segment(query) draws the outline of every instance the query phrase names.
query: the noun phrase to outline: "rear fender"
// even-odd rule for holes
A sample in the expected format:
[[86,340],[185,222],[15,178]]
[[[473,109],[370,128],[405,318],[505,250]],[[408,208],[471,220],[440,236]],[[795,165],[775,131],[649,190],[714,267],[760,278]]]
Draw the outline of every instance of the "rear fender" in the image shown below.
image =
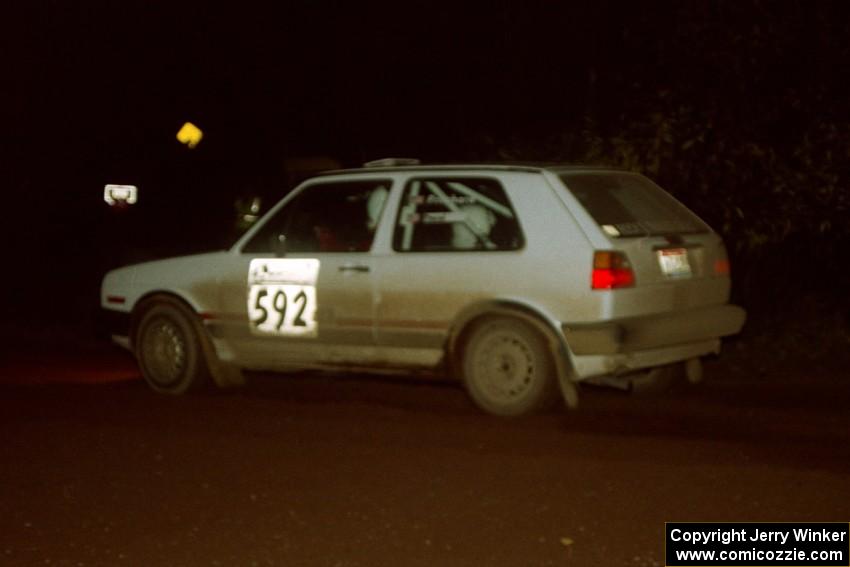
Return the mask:
[[575,382],[575,373],[570,363],[567,344],[557,325],[532,306],[512,300],[488,300],[471,305],[464,309],[455,319],[450,330],[447,345],[449,360],[453,373],[459,376],[461,371],[460,357],[465,336],[480,318],[496,315],[517,318],[527,323],[537,330],[546,339],[555,364],[562,396],[569,409],[575,409],[578,404],[578,394]]

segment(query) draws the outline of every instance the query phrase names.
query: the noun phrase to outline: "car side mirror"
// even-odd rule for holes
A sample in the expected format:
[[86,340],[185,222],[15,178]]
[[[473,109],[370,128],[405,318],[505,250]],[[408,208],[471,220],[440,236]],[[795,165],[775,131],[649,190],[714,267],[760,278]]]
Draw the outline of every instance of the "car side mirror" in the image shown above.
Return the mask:
[[282,257],[286,256],[287,249],[286,242],[286,236],[283,234],[278,234],[271,237],[272,251],[276,257]]

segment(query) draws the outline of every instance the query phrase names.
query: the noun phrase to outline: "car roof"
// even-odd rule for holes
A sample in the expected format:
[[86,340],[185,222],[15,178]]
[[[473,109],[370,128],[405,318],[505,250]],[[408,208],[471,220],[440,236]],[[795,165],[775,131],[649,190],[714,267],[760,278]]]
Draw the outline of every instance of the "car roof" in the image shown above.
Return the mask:
[[522,162],[516,163],[499,162],[501,163],[447,163],[423,165],[419,164],[415,165],[373,166],[323,171],[317,174],[323,176],[357,174],[367,174],[383,172],[413,172],[458,171],[468,172],[473,171],[490,171],[540,173],[544,171],[549,171],[557,174],[582,171],[600,171],[621,172],[625,171],[616,167],[574,164]]

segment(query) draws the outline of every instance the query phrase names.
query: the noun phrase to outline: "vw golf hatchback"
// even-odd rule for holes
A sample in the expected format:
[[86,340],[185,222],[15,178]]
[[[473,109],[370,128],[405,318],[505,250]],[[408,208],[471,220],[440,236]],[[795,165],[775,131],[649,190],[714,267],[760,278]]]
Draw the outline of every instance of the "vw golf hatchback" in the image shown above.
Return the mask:
[[739,332],[746,315],[740,307],[729,305],[730,267],[722,239],[697,216],[643,175],[612,169],[570,166],[449,165],[380,166],[323,173],[297,186],[228,250],[131,265],[107,273],[102,284],[102,307],[107,310],[114,340],[133,351],[148,385],[158,392],[181,394],[210,380],[221,387],[241,383],[243,370],[283,371],[317,369],[449,375],[462,381],[473,401],[488,413],[518,416],[544,407],[561,397],[575,407],[578,382],[626,383],[634,374],[681,363],[693,380],[700,376],[699,357],[720,351],[721,337]]

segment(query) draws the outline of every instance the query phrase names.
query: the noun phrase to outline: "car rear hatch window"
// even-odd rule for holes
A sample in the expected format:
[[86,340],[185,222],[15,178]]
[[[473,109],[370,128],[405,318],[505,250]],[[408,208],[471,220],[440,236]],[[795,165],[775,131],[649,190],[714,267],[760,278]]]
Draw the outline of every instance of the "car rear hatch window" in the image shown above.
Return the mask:
[[676,200],[648,179],[640,175],[623,172],[575,172],[561,175],[561,180],[607,235],[613,238],[705,233],[709,230],[702,221]]

